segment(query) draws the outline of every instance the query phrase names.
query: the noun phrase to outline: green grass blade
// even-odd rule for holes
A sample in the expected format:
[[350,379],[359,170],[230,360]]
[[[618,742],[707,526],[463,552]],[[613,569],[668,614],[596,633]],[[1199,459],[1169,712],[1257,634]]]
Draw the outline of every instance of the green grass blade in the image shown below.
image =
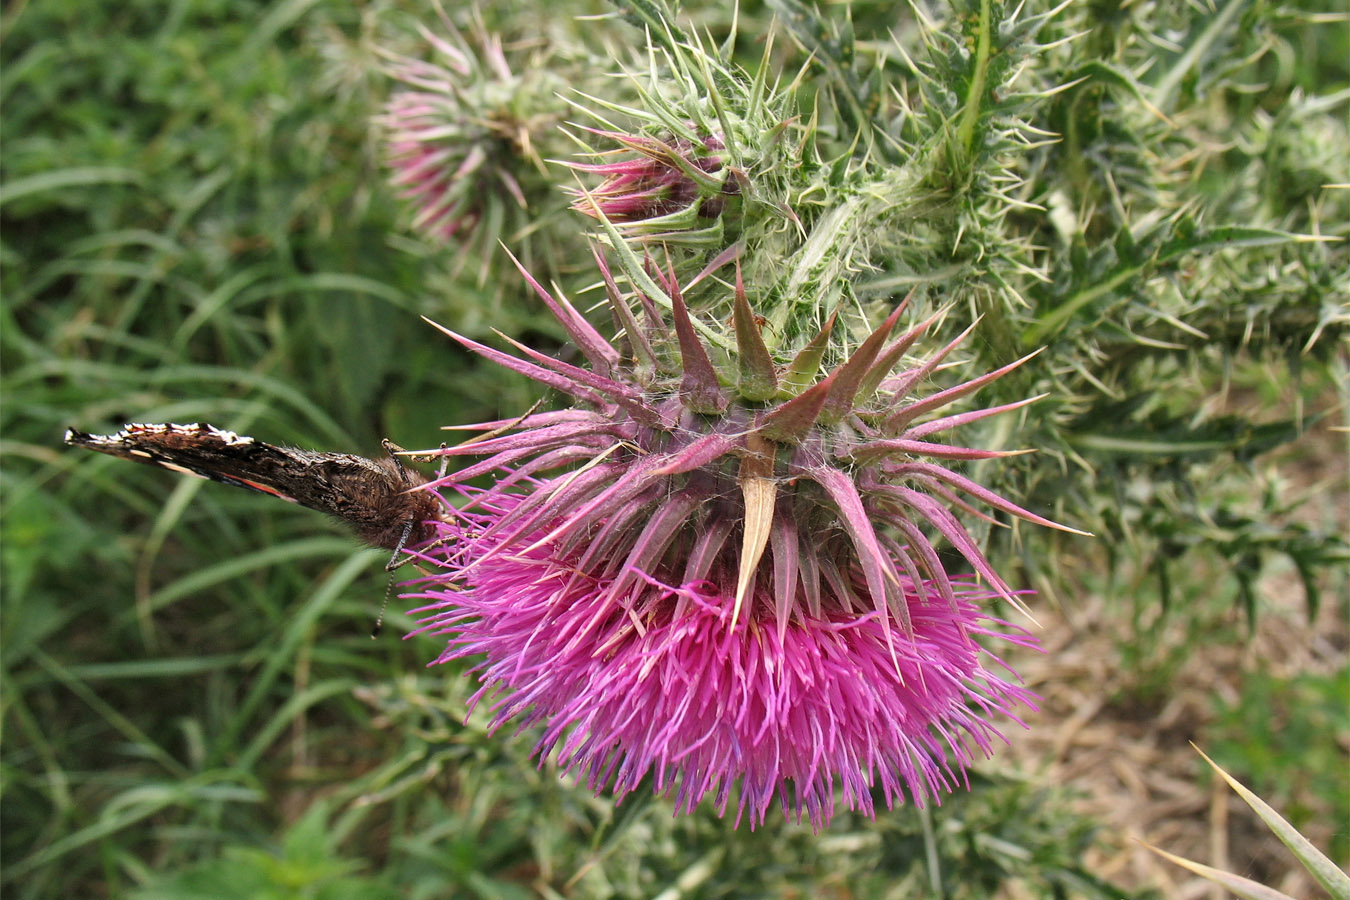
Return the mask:
[[59,169],[17,179],[0,186],[0,206],[19,198],[47,191],[75,187],[82,188],[108,184],[137,184],[142,182],[142,175],[138,170],[108,166],[92,166]]
[[[377,552],[369,551],[352,554],[331,573],[291,620],[278,642],[267,650],[265,667],[253,680],[248,694],[233,717],[227,733],[217,744],[217,762],[221,754],[236,746],[239,738],[252,721],[254,714],[270,694],[285,667],[293,666],[297,651],[304,641],[312,640],[316,622],[333,604],[342,591],[363,573],[370,571]],[[254,755],[261,747],[252,741],[248,753]]]

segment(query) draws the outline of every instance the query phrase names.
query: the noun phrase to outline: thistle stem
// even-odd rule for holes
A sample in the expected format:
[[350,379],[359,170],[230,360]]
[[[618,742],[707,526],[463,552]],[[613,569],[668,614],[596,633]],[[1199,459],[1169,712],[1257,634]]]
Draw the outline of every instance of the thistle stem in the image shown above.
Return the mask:
[[972,149],[976,124],[978,120],[987,77],[991,48],[991,0],[981,0],[974,67],[957,135],[960,146],[968,159]]
[[[878,236],[903,233],[902,223],[927,216],[943,198],[943,193],[923,188],[923,182],[913,166],[906,166],[884,173],[875,180],[859,185],[848,199],[844,200],[816,223],[806,241],[794,254],[779,303],[765,309],[765,314],[772,326],[764,332],[773,335],[789,335],[816,331],[829,312],[836,308],[845,284],[851,282],[851,274],[874,250]],[[847,329],[839,333],[846,337]]]

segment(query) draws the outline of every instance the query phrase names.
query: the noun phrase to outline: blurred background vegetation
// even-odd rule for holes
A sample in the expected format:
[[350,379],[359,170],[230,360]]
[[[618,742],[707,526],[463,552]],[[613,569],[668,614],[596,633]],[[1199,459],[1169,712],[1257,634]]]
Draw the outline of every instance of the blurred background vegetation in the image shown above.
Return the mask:
[[[1157,67],[1137,66],[1174,105],[1150,133],[1122,131],[1107,79],[1056,99],[1043,122],[1077,143],[1039,160],[1066,191],[1100,192],[1102,214],[1038,300],[1053,311],[1132,267],[1166,275],[1144,291],[1221,277],[1248,287],[1190,312],[1208,340],[1146,356],[1177,336],[1112,330],[1130,320],[1123,306],[1091,304],[1069,332],[1044,330],[1045,339],[1078,343],[1121,378],[1089,403],[1050,399],[1058,432],[1030,431],[1018,444],[1074,435],[1051,456],[1090,460],[1092,489],[1064,519],[1105,534],[1095,545],[1027,536],[1002,550],[1048,598],[1049,653],[1026,671],[1047,700],[1050,737],[1027,739],[1015,762],[985,766],[973,791],[926,813],[905,808],[866,822],[842,815],[824,835],[781,822],[752,833],[705,813],[674,821],[667,806],[635,795],[617,810],[529,760],[530,736],[485,735],[480,714],[463,722],[470,685],[450,669],[424,670],[436,642],[396,639],[409,625],[395,612],[376,643],[368,632],[386,588],[379,552],[360,550],[324,517],[249,494],[62,448],[63,428],[115,429],[125,421],[205,421],[274,442],[376,455],[381,436],[413,448],[439,445],[441,426],[521,413],[535,397],[520,381],[471,360],[419,320],[422,314],[476,338],[495,328],[547,345],[556,335],[514,281],[481,278],[481,268],[413,236],[382,172],[375,117],[390,88],[375,46],[408,46],[428,7],[398,0],[256,2],[10,3],[3,16],[0,326],[4,728],[0,887],[8,897],[308,897],[1144,896],[1148,880],[1093,844],[1122,841],[1082,812],[1095,773],[1065,778],[1067,727],[1078,719],[1112,724],[1097,746],[1200,740],[1222,765],[1325,837],[1338,861],[1350,859],[1350,676],[1346,656],[1346,440],[1326,427],[1344,419],[1346,253],[1311,243],[1251,256],[1166,256],[1187,225],[1130,244],[1112,230],[1112,198],[1158,167],[1184,166],[1186,188],[1209,202],[1210,221],[1347,237],[1345,158],[1350,39],[1345,20],[1306,4],[1085,4],[1086,44],[1107,60],[1139,45],[1140,17],[1155,26]],[[566,48],[569,65],[606,72],[638,33],[618,20],[574,21],[609,6],[574,2],[480,13],[517,54]],[[887,3],[855,4],[853,30],[863,51],[914,31],[912,13]],[[1028,507],[1062,510],[1068,485],[1033,467],[1017,474]],[[724,4],[695,5],[688,14],[720,35],[729,23]],[[561,277],[586,261],[539,246],[540,263]],[[771,12],[742,4],[742,33],[762,34]],[[541,199],[537,220],[564,217],[565,198]],[[807,56],[782,40],[786,78]],[[1179,774],[1200,783],[1200,764],[1187,755]],[[763,50],[743,39],[747,65]]]

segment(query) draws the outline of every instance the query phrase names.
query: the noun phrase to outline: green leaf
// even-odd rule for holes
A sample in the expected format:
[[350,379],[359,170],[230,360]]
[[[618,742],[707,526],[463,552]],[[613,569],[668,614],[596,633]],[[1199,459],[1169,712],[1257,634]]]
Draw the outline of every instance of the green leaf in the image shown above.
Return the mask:
[[0,187],[0,206],[19,198],[47,191],[76,187],[84,188],[109,184],[142,184],[143,178],[142,173],[136,170],[118,167],[94,167],[90,166],[53,170],[9,181]]
[[687,38],[674,22],[674,16],[668,5],[662,0],[614,0],[616,5],[626,10],[623,14],[623,19],[635,27],[646,31],[653,42],[675,52],[674,44],[687,43]]
[[1157,252],[1155,262],[1166,263],[1186,254],[1218,251],[1227,249],[1265,247],[1296,243],[1338,242],[1340,238],[1328,236],[1301,234],[1273,229],[1244,226],[1225,226],[1175,237],[1165,242]]

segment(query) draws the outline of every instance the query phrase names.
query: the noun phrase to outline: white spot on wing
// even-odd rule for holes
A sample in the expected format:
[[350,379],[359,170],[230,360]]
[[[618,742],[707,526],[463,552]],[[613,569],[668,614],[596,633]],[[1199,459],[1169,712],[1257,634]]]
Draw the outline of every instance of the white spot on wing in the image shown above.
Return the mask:
[[207,478],[200,473],[184,467],[161,459],[156,461],[162,467],[182,474],[200,478]]

